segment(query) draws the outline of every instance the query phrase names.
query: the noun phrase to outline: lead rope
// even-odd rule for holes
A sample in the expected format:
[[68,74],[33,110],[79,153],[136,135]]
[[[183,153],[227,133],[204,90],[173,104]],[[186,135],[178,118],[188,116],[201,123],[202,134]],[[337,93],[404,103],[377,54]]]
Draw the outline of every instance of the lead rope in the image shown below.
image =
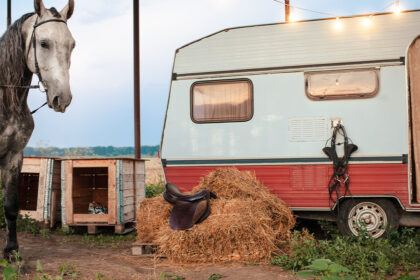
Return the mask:
[[[357,145],[350,143],[343,125],[339,124],[334,128],[330,143],[330,147],[327,147],[328,139],[324,149],[323,147],[323,152],[332,160],[333,164],[333,173],[330,179],[328,184],[329,198],[329,205],[331,210],[334,204],[337,204],[337,211],[339,211],[340,187],[343,183],[344,187],[344,193],[342,197],[344,197],[348,194],[352,195],[351,194],[349,186],[350,186],[350,177],[348,173],[348,163],[350,159],[351,154],[358,149]],[[343,157],[339,158],[335,147],[344,144],[344,153]],[[336,137],[339,132],[344,138],[344,142],[340,143],[336,143]],[[333,197],[334,192],[336,196],[336,200]]]

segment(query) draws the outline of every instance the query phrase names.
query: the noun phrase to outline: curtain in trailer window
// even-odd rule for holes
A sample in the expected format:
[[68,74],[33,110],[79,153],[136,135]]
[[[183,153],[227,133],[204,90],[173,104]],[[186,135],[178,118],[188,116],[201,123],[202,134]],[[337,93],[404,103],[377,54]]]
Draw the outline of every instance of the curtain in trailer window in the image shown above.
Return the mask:
[[192,119],[196,122],[224,122],[245,121],[251,119],[252,115],[252,86],[250,81],[246,80],[239,80],[237,81],[220,81],[195,83],[192,88]]
[[373,96],[379,91],[379,70],[375,69],[366,69],[364,70],[357,70],[314,72],[305,73],[306,85],[306,92],[309,97],[313,99],[323,99],[346,98],[364,98]]

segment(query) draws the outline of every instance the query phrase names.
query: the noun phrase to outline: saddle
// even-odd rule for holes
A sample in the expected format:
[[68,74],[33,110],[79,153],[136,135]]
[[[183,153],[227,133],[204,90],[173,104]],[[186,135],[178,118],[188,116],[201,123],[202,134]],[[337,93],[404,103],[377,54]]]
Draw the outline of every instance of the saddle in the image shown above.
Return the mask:
[[210,205],[209,200],[212,198],[218,198],[215,194],[207,190],[203,190],[195,194],[189,195],[182,193],[180,189],[175,185],[171,183],[167,183],[165,187],[165,191],[163,194],[164,199],[171,204],[174,205],[170,215],[170,227],[175,230],[185,230],[191,228],[195,224],[201,223],[203,221],[210,215]]

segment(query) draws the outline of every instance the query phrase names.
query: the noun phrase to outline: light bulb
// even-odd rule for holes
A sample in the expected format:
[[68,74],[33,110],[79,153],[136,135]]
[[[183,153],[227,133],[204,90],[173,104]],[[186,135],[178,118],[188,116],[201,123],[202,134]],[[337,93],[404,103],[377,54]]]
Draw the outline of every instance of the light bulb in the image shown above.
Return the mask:
[[372,16],[367,17],[363,18],[363,25],[366,27],[370,27],[372,23]]
[[399,14],[401,12],[401,8],[399,2],[400,1],[395,1],[394,5],[393,10],[395,14]]
[[334,28],[337,30],[341,30],[342,28],[342,23],[340,19],[338,18],[340,17],[337,17],[334,24]]
[[298,20],[298,18],[295,12],[294,11],[293,7],[290,7],[289,22],[294,22]]

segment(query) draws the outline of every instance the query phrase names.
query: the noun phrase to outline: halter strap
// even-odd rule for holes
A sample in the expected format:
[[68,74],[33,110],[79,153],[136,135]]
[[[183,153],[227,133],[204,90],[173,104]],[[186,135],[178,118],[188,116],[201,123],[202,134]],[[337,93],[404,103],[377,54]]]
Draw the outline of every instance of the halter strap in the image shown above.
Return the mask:
[[[44,85],[47,84],[43,81],[42,77],[38,63],[36,49],[36,38],[35,29],[41,25],[50,22],[61,22],[67,24],[67,22],[61,19],[55,18],[43,21],[38,23],[38,21],[39,17],[37,16],[34,24],[30,42],[29,47],[27,51],[26,57],[28,57],[32,46],[34,50],[34,59],[35,73],[38,77],[40,83],[42,83],[44,87],[46,92],[49,89]],[[38,85],[21,86],[17,85],[0,85],[0,88],[13,88],[34,89],[40,89],[39,83]],[[47,105],[47,101],[45,103],[36,109],[30,112],[32,114],[36,113],[39,109]]]
[[27,57],[28,57],[31,47],[31,43],[34,50],[34,59],[35,73],[38,76],[39,80],[44,86],[47,90],[47,87],[45,87],[45,82],[43,81],[38,62],[37,58],[36,45],[36,36],[35,32],[36,28],[46,23],[51,22],[61,22],[67,24],[67,22],[61,19],[51,19],[43,21],[38,23],[38,21],[39,17],[37,16],[36,18],[31,37],[31,42],[28,49],[27,53]]

